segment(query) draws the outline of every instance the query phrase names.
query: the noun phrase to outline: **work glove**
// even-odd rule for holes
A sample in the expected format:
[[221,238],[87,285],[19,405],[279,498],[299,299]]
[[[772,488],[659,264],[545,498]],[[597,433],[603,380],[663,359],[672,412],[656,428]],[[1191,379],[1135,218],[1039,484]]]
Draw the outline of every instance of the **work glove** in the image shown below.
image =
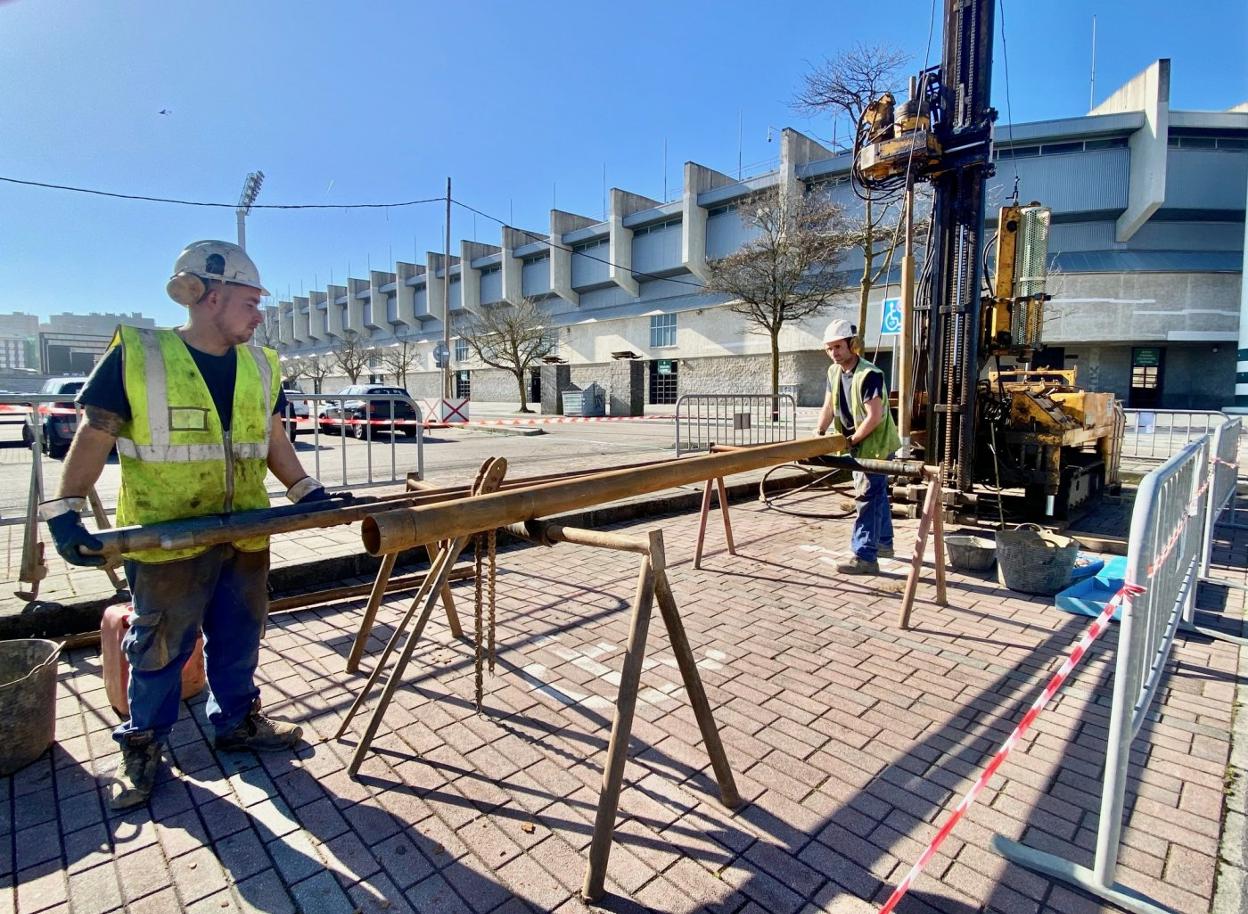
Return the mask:
[[354,497],[353,493],[342,491],[329,493],[320,481],[310,476],[306,476],[287,489],[287,497],[292,503],[301,504],[312,504],[318,502],[333,500],[344,501],[352,501]]
[[105,556],[85,554],[81,549],[103,550],[103,543],[89,532],[83,524],[80,512],[85,508],[86,498],[70,497],[41,503],[39,507],[40,516],[45,520],[52,535],[57,552],[70,564],[88,567],[100,567],[106,564]]

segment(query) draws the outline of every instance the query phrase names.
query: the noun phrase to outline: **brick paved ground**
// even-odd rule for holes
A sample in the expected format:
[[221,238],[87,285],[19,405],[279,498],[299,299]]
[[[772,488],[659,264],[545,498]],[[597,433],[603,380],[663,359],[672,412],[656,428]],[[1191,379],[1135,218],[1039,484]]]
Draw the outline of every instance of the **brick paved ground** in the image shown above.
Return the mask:
[[[342,671],[362,603],[341,604],[273,618],[262,657],[267,708],[306,723],[308,745],[295,757],[216,756],[204,740],[203,697],[191,701],[173,734],[172,771],[148,808],[118,818],[105,813],[97,778],[114,763],[97,651],[76,651],[63,665],[54,753],[0,784],[0,912],[304,911],[579,911],[578,901],[636,573],[636,557],[562,545],[501,554],[498,671],[486,677],[486,713],[474,713],[471,646],[452,641],[437,616],[357,782],[344,772],[355,742],[330,739],[363,678]],[[901,566],[878,581],[840,580],[831,569],[847,537],[847,522],[801,520],[752,506],[733,508],[740,557],[711,553],[700,572],[690,566],[695,518],[641,522],[627,529],[664,528],[675,593],[741,790],[749,803],[735,814],[722,809],[656,612],[608,877],[608,911],[873,911],[1020,715],[1087,621],[1001,589],[987,579],[952,574],[949,609],[920,601],[910,633],[895,630]],[[1108,713],[1111,631],[983,795],[899,910],[1079,913],[1102,910],[1087,898],[1004,862],[987,849],[995,832],[1090,863]],[[1206,912],[1212,899],[1238,650],[1203,638],[1180,639],[1157,710],[1137,746],[1119,878],[1185,912]],[[1219,572],[1243,580],[1243,533],[1219,552],[1236,551],[1239,569]],[[382,623],[393,624],[407,603],[398,597],[383,607]],[[1231,614],[1242,613],[1241,593],[1219,589]],[[899,546],[910,546],[915,524],[898,522]],[[472,589],[459,586],[461,611]]]

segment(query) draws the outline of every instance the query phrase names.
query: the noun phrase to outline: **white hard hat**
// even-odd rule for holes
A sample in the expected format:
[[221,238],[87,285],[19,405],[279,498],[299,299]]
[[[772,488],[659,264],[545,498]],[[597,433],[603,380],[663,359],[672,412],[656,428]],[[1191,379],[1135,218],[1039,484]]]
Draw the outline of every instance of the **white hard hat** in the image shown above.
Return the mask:
[[173,300],[185,306],[190,306],[199,300],[205,292],[205,282],[212,280],[243,285],[257,289],[264,295],[269,294],[261,283],[257,267],[241,246],[229,242],[213,240],[192,242],[181,253],[175,261],[173,275],[167,285],[167,292]]
[[852,339],[856,336],[856,331],[854,327],[848,320],[842,319],[836,319],[828,324],[824,332],[823,340],[825,345],[837,340]]

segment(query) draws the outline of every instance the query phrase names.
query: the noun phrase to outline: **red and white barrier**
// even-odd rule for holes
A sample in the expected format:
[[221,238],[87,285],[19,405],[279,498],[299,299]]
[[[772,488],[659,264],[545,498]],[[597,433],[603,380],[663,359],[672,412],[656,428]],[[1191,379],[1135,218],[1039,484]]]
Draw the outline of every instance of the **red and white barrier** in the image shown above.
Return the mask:
[[930,861],[945,840],[1036,719],[1087,652],[1091,645],[1108,627],[1112,617],[1121,602],[1129,602],[1136,596],[1144,592],[1144,588],[1130,584],[1124,584],[1109,602],[1104,610],[1085,631],[1057,672],[1052,676],[1044,690],[994,756],[974,784],[958,804],[911,869],[901,881],[880,910],[879,914],[889,914],[907,893],[914,881]]

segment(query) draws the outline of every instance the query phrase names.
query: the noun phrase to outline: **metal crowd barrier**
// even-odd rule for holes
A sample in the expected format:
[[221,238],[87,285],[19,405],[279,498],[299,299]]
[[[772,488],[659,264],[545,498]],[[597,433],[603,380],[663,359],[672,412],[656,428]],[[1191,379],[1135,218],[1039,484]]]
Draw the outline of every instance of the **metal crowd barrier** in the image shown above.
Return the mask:
[[675,410],[675,450],[678,457],[686,453],[707,452],[712,444],[740,446],[788,441],[797,438],[797,411],[795,399],[788,394],[688,394],[678,397]]
[[1209,577],[1210,563],[1215,527],[1220,516],[1227,507],[1232,504],[1236,494],[1238,480],[1242,466],[1238,452],[1243,423],[1242,418],[1236,417],[1219,426],[1213,433],[1210,454],[1212,479],[1209,491],[1208,509],[1205,515],[1202,558],[1199,577],[1208,580],[1217,580]]
[[[398,465],[398,442],[400,432],[416,441],[416,470],[420,478],[424,478],[424,421],[420,405],[409,396],[393,394],[346,395],[336,394],[288,394],[286,420],[288,429],[292,424],[296,432],[312,432],[315,464],[311,474],[332,487],[362,487],[394,484],[405,481],[412,467]],[[347,439],[348,435],[367,444],[366,476],[363,481],[348,473]],[[321,453],[321,438],[338,440],[340,456],[340,478],[330,479],[323,475]],[[375,412],[362,419],[345,416],[345,402],[360,400],[369,402],[382,401],[388,404],[379,414]],[[378,441],[388,442],[389,460],[389,475],[375,475],[373,443]],[[413,419],[396,418],[395,404],[399,402],[409,404],[414,411]],[[308,403],[308,417],[295,417],[295,403]]]
[[[1131,746],[1142,728],[1165,673],[1179,625],[1192,627],[1197,583],[1209,549],[1210,515],[1227,501],[1226,476],[1216,479],[1218,447],[1233,449],[1239,429],[1219,427],[1187,445],[1144,478],[1137,491],[1131,520],[1125,582],[1143,587],[1145,591],[1124,603],[1119,631],[1105,769],[1094,863],[1091,870],[1058,856],[1007,841],[996,844],[1009,860],[1075,885],[1118,906],[1139,914],[1162,914],[1169,910],[1115,881],[1125,805]],[[1231,470],[1230,491],[1234,490],[1234,474]]]
[[[370,395],[367,400],[390,402],[384,413],[365,420],[342,419],[340,414],[321,418],[320,413],[328,407],[341,410],[344,401],[366,399],[358,396],[298,394],[292,397],[284,418],[298,432],[313,435],[314,457],[310,472],[329,486],[359,488],[403,483],[412,469],[424,476],[423,415],[418,404],[410,398],[397,395]],[[40,497],[44,497],[42,479],[43,475],[45,423],[64,426],[65,433],[57,440],[68,443],[81,419],[81,408],[75,405],[59,406],[55,404],[72,404],[73,396],[64,394],[0,395],[0,416],[21,421],[27,430],[21,433],[24,441],[33,439],[35,446],[24,446],[38,466],[22,465],[38,475]],[[26,524],[29,506],[13,498],[14,489],[0,508],[0,526]],[[348,466],[347,435],[366,443],[367,451],[362,474]],[[397,438],[400,432],[414,439],[416,466],[400,462]],[[330,447],[337,443],[341,457],[337,474],[322,459],[322,438]],[[416,413],[412,419],[394,418],[394,402],[408,402]],[[296,403],[309,403],[309,417],[296,417]],[[388,445],[388,460],[376,457],[375,446]],[[104,504],[108,515],[115,513],[115,501],[110,497]],[[285,489],[279,485],[270,489],[270,495],[284,495]],[[41,421],[27,422],[33,410]]]
[[1122,440],[1122,456],[1133,459],[1166,460],[1200,437],[1213,431],[1227,420],[1227,415],[1217,411],[1195,411],[1128,408],[1124,410],[1125,425]]

